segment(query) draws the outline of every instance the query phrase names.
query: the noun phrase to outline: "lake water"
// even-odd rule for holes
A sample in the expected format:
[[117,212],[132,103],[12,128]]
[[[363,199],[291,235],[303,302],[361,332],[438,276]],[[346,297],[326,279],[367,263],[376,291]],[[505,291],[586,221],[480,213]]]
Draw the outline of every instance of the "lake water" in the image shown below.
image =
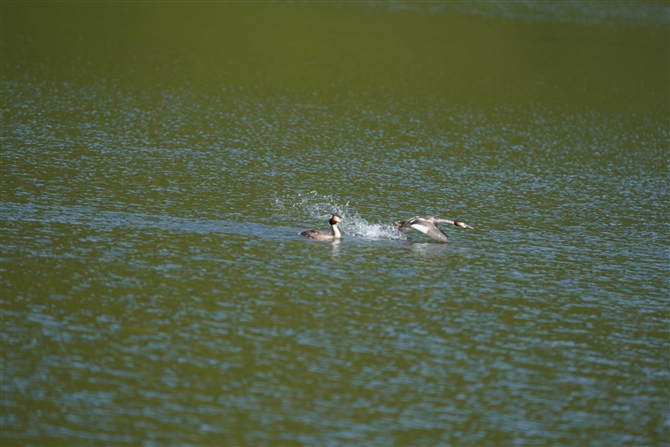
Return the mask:
[[[665,3],[389,3],[4,3],[2,7],[2,277],[2,445],[459,445],[668,446],[670,433],[668,180],[670,13]],[[467,221],[475,230],[443,227],[452,241],[441,245],[417,232],[398,235],[392,222],[423,213]],[[309,241],[296,235],[307,228],[325,229],[333,211],[346,218],[339,243]]]

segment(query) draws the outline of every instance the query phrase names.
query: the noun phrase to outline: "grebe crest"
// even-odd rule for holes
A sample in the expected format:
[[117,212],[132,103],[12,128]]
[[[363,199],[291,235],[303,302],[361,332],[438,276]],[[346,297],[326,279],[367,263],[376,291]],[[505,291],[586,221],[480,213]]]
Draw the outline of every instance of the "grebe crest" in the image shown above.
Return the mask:
[[340,215],[336,214],[332,214],[329,220],[329,224],[331,225],[331,232],[320,230],[308,230],[300,232],[299,235],[304,236],[310,239],[317,240],[338,240],[341,238],[341,234],[337,226],[339,222],[344,222],[344,220]]

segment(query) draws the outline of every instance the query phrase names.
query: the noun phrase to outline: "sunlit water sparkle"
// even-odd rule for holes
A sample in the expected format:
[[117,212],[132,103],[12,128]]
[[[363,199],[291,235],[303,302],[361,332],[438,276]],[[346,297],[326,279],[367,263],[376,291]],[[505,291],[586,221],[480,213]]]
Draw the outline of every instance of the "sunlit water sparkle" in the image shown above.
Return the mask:
[[[3,19],[1,262],[2,309],[2,443],[7,444],[259,445],[264,444],[349,445],[669,445],[668,261],[667,70],[666,39],[657,38],[663,26],[648,12],[658,7],[634,3],[589,7],[578,21],[579,6],[522,2],[513,6],[431,6],[396,3],[382,10],[376,5],[254,5],[160,5],[161,18],[149,27],[132,25],[159,12],[150,4],[48,5],[3,4]],[[451,241],[442,245],[417,232],[399,234],[392,222],[424,213],[465,221],[475,230],[443,226]],[[341,242],[318,242],[297,236],[302,229],[327,229],[331,212],[345,217]]]

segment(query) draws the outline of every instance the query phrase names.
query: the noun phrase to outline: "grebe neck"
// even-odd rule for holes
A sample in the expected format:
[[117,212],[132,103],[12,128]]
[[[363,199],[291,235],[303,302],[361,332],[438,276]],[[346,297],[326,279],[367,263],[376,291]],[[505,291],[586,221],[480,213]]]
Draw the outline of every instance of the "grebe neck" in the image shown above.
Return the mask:
[[333,236],[333,237],[338,239],[341,238],[341,234],[339,229],[337,226],[337,224],[332,224],[334,225],[331,225]]

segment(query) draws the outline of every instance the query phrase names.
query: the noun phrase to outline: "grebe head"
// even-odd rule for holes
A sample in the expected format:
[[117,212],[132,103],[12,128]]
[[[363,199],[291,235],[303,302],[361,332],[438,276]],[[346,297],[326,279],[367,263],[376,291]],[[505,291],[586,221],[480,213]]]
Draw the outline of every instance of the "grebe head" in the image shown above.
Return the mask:
[[459,227],[464,228],[474,229],[474,228],[468,225],[461,221],[456,220],[455,222],[454,220],[454,225]]
[[330,225],[335,225],[341,222],[344,222],[344,220],[340,215],[336,214],[332,214],[330,219],[329,222]]

